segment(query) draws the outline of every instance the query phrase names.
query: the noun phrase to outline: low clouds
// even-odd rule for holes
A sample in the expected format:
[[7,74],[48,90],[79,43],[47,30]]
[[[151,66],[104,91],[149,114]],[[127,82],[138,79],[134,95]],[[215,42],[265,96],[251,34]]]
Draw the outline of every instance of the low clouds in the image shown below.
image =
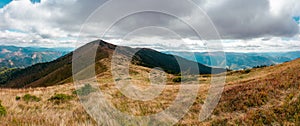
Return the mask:
[[248,39],[260,37],[264,37],[281,36],[290,37],[295,35],[299,33],[299,28],[296,22],[292,18],[289,12],[282,12],[281,14],[277,14],[272,13],[270,3],[268,0],[223,0],[222,3],[207,9],[208,14],[211,18],[215,24],[220,33],[222,34],[223,38],[227,38],[232,39],[232,38],[239,39]]
[[[271,43],[276,40],[277,43],[284,43],[288,41],[280,39],[283,38],[289,38],[288,42],[300,40],[299,37],[299,25],[292,17],[300,17],[300,3],[295,0],[204,0],[193,0],[193,2],[203,9],[211,19],[223,39],[232,41],[235,45],[225,43],[224,47],[229,48],[235,47],[242,48],[247,48],[240,45],[250,43],[251,48],[255,48],[256,44]],[[71,46],[76,40],[82,25],[92,12],[107,1],[105,0],[92,0],[88,1],[78,0],[43,0],[39,3],[34,4],[28,0],[22,0],[20,1],[13,1],[0,10],[0,44],[10,44],[28,46],[32,45],[45,46]],[[120,27],[114,28],[110,34],[104,39],[113,41],[128,33],[132,32],[132,26],[138,26],[141,24],[148,24],[152,26],[165,26],[171,28],[175,31],[180,33],[185,40],[195,41],[195,33],[179,22],[174,18],[161,15],[149,14],[145,13],[138,16],[133,16],[127,19],[122,22],[129,25],[120,25]],[[132,3],[119,2],[119,8],[112,8],[112,11],[104,17],[97,17],[97,22],[90,22],[85,33],[81,33],[86,37],[79,41],[87,42],[101,36],[97,33],[102,30],[100,26],[105,26],[111,24],[107,19],[122,10],[122,6],[137,7],[139,2],[144,2],[140,0]],[[163,34],[158,31],[153,30],[138,34],[127,41],[133,41],[140,42],[149,39],[157,41],[155,47],[159,48],[157,44],[162,42],[173,41],[177,37],[172,34]],[[181,18],[195,17],[199,16],[199,20],[193,20],[192,23],[199,24],[203,23],[196,10],[192,8],[185,8],[175,2],[172,4],[161,1],[157,1],[157,8],[165,4],[169,4],[170,9],[174,9]],[[275,49],[269,44],[271,46],[261,46],[256,48],[266,48]],[[206,24],[203,24],[203,30],[206,31]],[[189,48],[196,48],[192,43]],[[180,45],[180,42],[174,45]],[[131,45],[129,43],[124,45]]]
[[[104,1],[94,0],[87,2],[79,0],[45,0],[38,3],[33,4],[32,1],[26,0],[22,0],[20,1],[13,1],[0,10],[0,30],[3,36],[11,36],[6,38],[2,37],[0,39],[0,44],[16,44],[22,46],[31,46],[31,44],[36,44],[39,46],[52,46],[50,47],[62,46],[59,42],[71,41],[74,42],[82,24],[87,17],[99,6],[104,3]],[[20,37],[19,33],[24,35],[24,37]],[[11,32],[11,29],[18,30]],[[32,42],[39,42],[38,44]],[[69,44],[64,46],[70,46]]]

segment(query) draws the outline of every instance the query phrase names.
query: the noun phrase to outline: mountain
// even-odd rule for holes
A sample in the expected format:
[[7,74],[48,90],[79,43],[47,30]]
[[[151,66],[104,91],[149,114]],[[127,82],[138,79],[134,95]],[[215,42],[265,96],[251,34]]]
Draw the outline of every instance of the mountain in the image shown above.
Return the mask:
[[65,49],[61,48],[55,49],[50,48],[30,47],[25,47],[5,46],[0,46],[0,67],[17,68],[24,68],[32,65],[38,63],[47,62],[52,61],[70,52],[70,49],[66,48]]
[[[110,68],[111,58],[116,48],[119,47],[117,52],[118,52],[120,56],[125,57],[133,55],[131,62],[133,64],[147,67],[152,68],[159,67],[169,73],[178,74],[182,71],[189,74],[199,74],[199,70],[201,74],[221,73],[226,71],[225,69],[208,67],[199,63],[193,62],[180,57],[166,54],[151,49],[141,48],[133,48],[122,46],[118,46],[105,42],[101,40],[96,40],[85,45],[66,55],[51,62],[44,63],[40,63],[14,72],[10,72],[9,76],[6,76],[4,80],[0,84],[4,87],[18,88],[27,87],[37,87],[48,86],[66,83],[72,81],[72,61],[77,59],[82,60],[83,63],[77,69],[77,71],[73,71],[75,73],[79,73],[95,63],[91,62],[86,62],[85,58],[88,58],[88,54],[92,52],[91,48],[97,48],[95,60],[96,71],[97,75],[106,71]],[[81,54],[74,59],[72,59],[73,53]],[[180,67],[177,61],[181,63]]]
[[[158,85],[164,90],[153,100],[143,101],[132,99],[127,96],[116,87],[116,78],[110,75],[111,71],[107,71],[96,78],[99,83],[86,81],[89,85],[83,85],[77,88],[71,83],[46,87],[19,89],[0,89],[1,110],[7,112],[6,116],[3,114],[0,118],[2,125],[42,125],[86,125],[90,126],[107,125],[132,125],[137,124],[152,125],[156,124],[165,125],[155,120],[140,120],[117,118],[116,114],[104,114],[100,112],[112,112],[105,109],[97,109],[98,106],[104,106],[101,101],[105,100],[112,106],[118,110],[129,115],[144,116],[154,115],[170,108],[170,106],[179,105],[176,101],[179,95],[179,91],[183,89],[184,96],[190,97],[194,95],[189,91],[200,85],[197,96],[184,117],[180,119],[176,125],[180,126],[193,125],[197,126],[206,125],[257,125],[261,126],[282,125],[300,126],[300,118],[300,58],[292,61],[268,67],[251,69],[247,72],[244,70],[232,71],[226,73],[226,83],[220,101],[209,118],[201,122],[199,120],[199,116],[201,111],[208,100],[206,100],[208,91],[211,87],[211,76],[207,75],[196,76],[200,82],[199,84],[180,84],[171,80],[178,77],[175,75],[170,75],[166,81],[167,85]],[[145,85],[152,83],[145,78],[149,78],[150,68],[139,66],[133,66],[134,72],[130,79],[136,84]],[[78,92],[87,92],[84,96],[78,98],[78,94],[74,94],[75,89]],[[86,112],[88,107],[90,107],[97,115]],[[100,90],[104,97],[106,98],[102,100],[99,96]],[[83,103],[88,103],[90,106],[83,106]],[[114,48],[113,44],[106,47]],[[96,118],[103,115],[103,118]],[[99,91],[94,91],[96,87]],[[114,117],[114,121],[109,120]],[[162,120],[167,118],[158,118]],[[108,51],[112,49],[106,48]],[[167,117],[171,117],[166,113]],[[181,104],[185,105],[185,102]]]
[[[300,53],[299,51],[297,52],[285,52],[265,53],[243,53],[225,52],[226,60],[226,65],[229,69],[236,70],[255,67],[260,66],[264,66],[264,65],[268,66],[276,64],[278,64],[296,59],[296,58],[300,58]],[[213,55],[217,52],[209,52],[211,53],[205,52],[194,52],[196,53],[190,52],[163,52],[167,54],[172,54],[180,56],[189,60],[195,61],[205,65],[212,66],[211,64],[210,55]]]

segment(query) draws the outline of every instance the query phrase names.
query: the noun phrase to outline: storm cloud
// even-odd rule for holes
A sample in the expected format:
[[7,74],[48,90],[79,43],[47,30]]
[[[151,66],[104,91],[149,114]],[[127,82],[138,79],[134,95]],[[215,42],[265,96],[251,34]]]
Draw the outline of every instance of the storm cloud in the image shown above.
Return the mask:
[[217,5],[207,9],[208,14],[213,21],[217,28],[224,38],[228,38],[247,39],[260,37],[273,36],[281,36],[290,37],[298,34],[299,30],[298,24],[294,21],[290,13],[284,13],[277,15],[271,12],[270,2],[267,0],[224,0]]
[[[78,0],[43,0],[39,3],[34,4],[28,0],[23,0],[19,1],[13,1],[0,9],[0,44],[25,45],[45,46],[70,46],[70,43],[75,43],[82,27],[86,20],[90,18],[91,14],[96,13],[95,10],[103,5],[108,0],[92,0],[88,1]],[[300,3],[295,0],[203,0],[193,0],[192,2],[202,9],[210,19],[220,34],[222,39],[243,43],[255,40],[255,43],[267,43],[274,40],[283,40],[279,38],[288,38],[288,41],[292,43],[299,40],[299,25],[294,17],[300,17]],[[161,13],[141,13],[129,16],[119,23],[118,27],[113,27],[104,39],[109,40],[117,40],[134,31],[133,26],[151,26],[164,27],[181,35],[181,38],[191,40],[189,48],[193,48],[197,39],[195,32],[185,24],[178,20],[179,18],[186,19],[193,17],[200,17],[195,20],[189,22],[200,25],[204,32],[207,28],[202,19],[203,16],[199,15],[199,8],[185,8],[180,2],[168,3],[165,1],[161,0],[153,2],[157,8],[172,9],[176,11],[177,18]],[[139,2],[145,2],[150,0],[133,0],[133,2],[124,2],[120,1],[114,8],[110,8],[110,12],[103,15],[92,15],[95,20],[90,20],[85,28],[85,32],[80,34],[85,37],[79,41],[87,42],[100,37],[99,31],[106,30],[102,27],[113,24],[109,19],[124,9],[139,7]],[[171,34],[165,33],[165,31],[156,31],[153,29],[142,31],[138,34],[132,35],[131,38],[137,37],[139,41],[146,40],[153,36],[157,42],[153,45],[168,41],[174,41],[178,36]],[[181,45],[179,41],[175,46]],[[239,45],[232,45],[233,46],[243,47]],[[249,44],[250,47],[255,44]]]

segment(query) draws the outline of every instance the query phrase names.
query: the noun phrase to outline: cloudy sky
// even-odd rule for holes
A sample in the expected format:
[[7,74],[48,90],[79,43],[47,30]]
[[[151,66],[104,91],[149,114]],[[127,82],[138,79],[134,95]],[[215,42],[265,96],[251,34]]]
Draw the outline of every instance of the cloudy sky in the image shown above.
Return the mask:
[[[103,7],[107,1],[103,0],[17,0],[13,1],[9,0],[0,0],[0,45],[32,46],[53,47],[75,47],[83,44],[96,39],[102,39],[115,44],[126,45],[136,47],[147,47],[159,50],[180,51],[207,51],[206,44],[218,38],[205,39],[205,37],[199,39],[193,29],[188,26],[199,25],[204,32],[208,30],[207,23],[203,18],[203,13],[199,13],[199,8],[204,12],[219,33],[224,51],[237,52],[256,52],[293,51],[300,50],[300,34],[299,30],[300,4],[299,0],[192,0],[193,4],[196,4],[198,8],[190,8],[179,2],[171,3],[160,0],[155,1],[151,0],[153,7],[174,10],[176,17],[162,13],[154,12],[144,12],[134,13],[114,22],[110,19],[117,17],[120,12],[125,11],[130,8],[148,8],[138,2],[149,2],[149,0],[132,0],[132,2],[117,2],[112,6],[105,7],[110,11],[103,11],[99,8]],[[101,33],[106,30],[106,26],[111,26],[112,22],[114,24],[103,38]],[[194,19],[187,24],[178,19]]]

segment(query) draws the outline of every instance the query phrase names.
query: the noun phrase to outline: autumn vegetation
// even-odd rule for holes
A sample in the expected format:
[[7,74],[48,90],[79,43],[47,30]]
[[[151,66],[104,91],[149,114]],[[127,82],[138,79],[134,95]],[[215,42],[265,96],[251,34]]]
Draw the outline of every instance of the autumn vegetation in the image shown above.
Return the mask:
[[[197,77],[200,82],[201,88],[195,102],[188,112],[177,125],[299,125],[300,99],[299,87],[300,71],[300,60],[296,60],[291,62],[269,67],[257,68],[251,69],[250,73],[241,71],[234,71],[227,73],[226,85],[219,103],[213,113],[212,116],[203,122],[198,121],[198,115],[205,100],[211,77],[210,75],[201,75]],[[7,125],[97,125],[96,121],[87,113],[80,103],[78,95],[88,96],[96,93],[96,89],[90,84],[84,84],[81,88],[75,89],[72,83],[62,85],[36,88],[22,89],[1,89],[0,121]],[[114,81],[108,71],[98,77],[99,83],[99,89],[112,96],[111,101],[120,111],[136,115],[145,115],[154,114],[167,108],[175,98],[181,84],[177,84],[178,76],[172,75],[168,75],[167,86],[160,96],[154,100],[145,102],[131,100],[126,97],[114,87]],[[131,78],[136,85],[143,81],[145,86],[149,83],[146,79],[149,68],[137,66],[133,66],[131,72]]]
[[[81,103],[83,101],[87,101],[90,96],[94,96],[101,91],[109,102],[120,111],[131,115],[140,116],[150,115],[161,112],[171,106],[176,98],[182,83],[179,82],[185,82],[183,86],[191,87],[200,86],[196,99],[186,114],[176,125],[300,125],[300,59],[273,66],[261,66],[250,69],[240,70],[219,74],[193,74],[187,77],[182,77],[178,71],[166,71],[166,83],[162,92],[155,98],[151,100],[145,101],[134,100],[125,96],[114,84],[123,80],[118,77],[113,77],[111,68],[111,56],[109,50],[115,47],[112,45],[103,45],[107,51],[100,50],[97,57],[96,70],[96,81],[87,81],[79,85],[72,84],[71,60],[69,56],[62,57],[57,63],[41,64],[10,74],[14,74],[16,79],[10,78],[4,81],[8,83],[9,87],[0,88],[0,117],[1,125],[47,125],[51,126],[64,125],[77,125],[88,126],[106,124],[106,120],[96,119],[92,116],[88,114]],[[131,62],[129,71],[130,77],[125,78],[125,80],[142,89],[146,88],[152,83],[149,77],[150,70],[160,64],[154,62],[150,62],[152,54],[157,53],[152,50],[143,50],[147,57],[141,60],[137,55],[135,62]],[[225,86],[220,100],[213,112],[211,116],[202,122],[199,121],[199,115],[206,98],[211,84],[212,77],[224,75],[226,74]],[[121,125],[131,125],[130,121],[123,121]],[[170,66],[165,66],[163,70],[173,68],[174,64]],[[187,90],[184,95],[188,96],[191,95]],[[38,68],[39,73],[31,72]],[[167,56],[171,62],[174,58]],[[149,121],[148,125],[153,124]],[[58,69],[52,69],[53,66]]]

